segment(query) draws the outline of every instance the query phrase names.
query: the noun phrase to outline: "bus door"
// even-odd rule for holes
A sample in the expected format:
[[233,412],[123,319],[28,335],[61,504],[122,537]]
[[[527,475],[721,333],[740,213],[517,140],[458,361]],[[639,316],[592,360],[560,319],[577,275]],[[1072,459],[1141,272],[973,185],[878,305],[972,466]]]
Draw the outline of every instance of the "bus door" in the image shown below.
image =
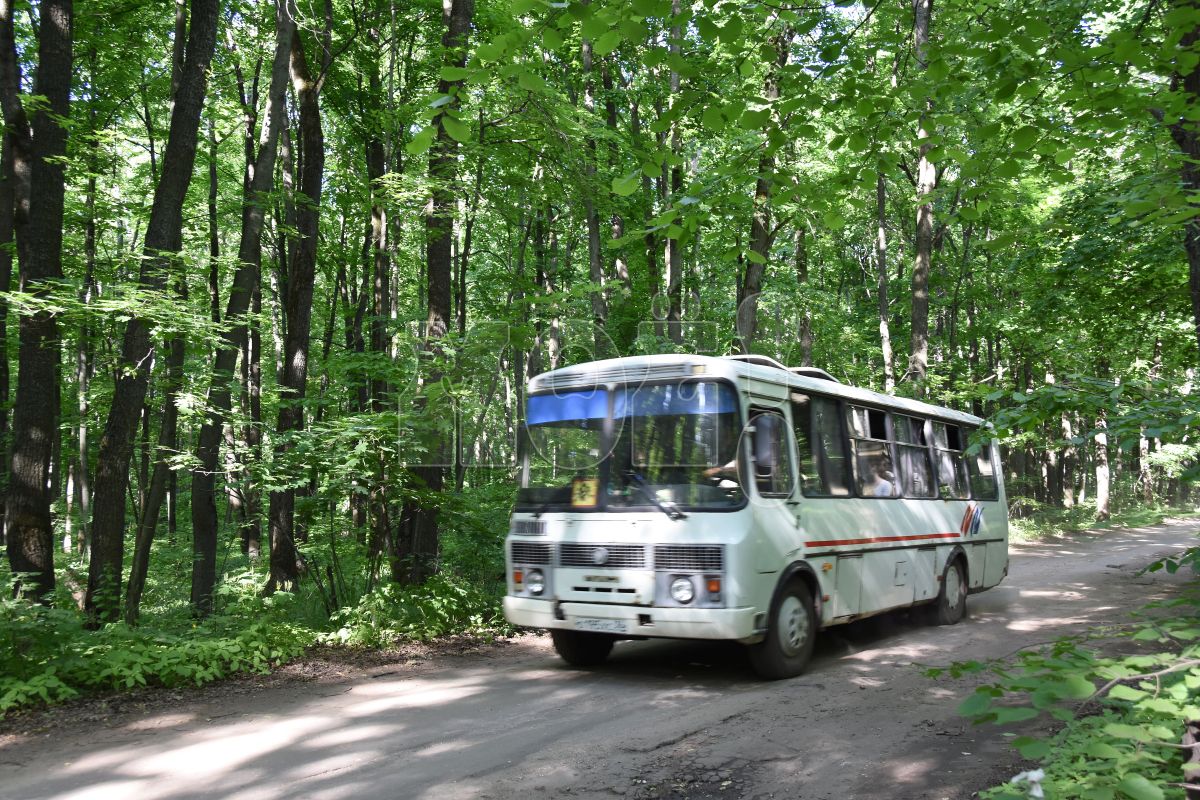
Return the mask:
[[749,479],[754,485],[754,492],[748,492],[752,506],[754,561],[756,570],[761,573],[777,573],[802,546],[798,530],[799,523],[794,448],[789,425],[782,410],[774,405],[756,404],[751,407],[748,429],[751,433],[747,452]]

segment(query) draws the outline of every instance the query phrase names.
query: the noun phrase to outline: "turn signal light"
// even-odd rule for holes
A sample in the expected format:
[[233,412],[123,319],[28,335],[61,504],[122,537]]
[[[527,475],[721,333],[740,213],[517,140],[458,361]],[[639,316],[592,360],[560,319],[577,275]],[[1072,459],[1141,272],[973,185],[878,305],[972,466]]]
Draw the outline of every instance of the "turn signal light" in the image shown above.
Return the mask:
[[513,580],[514,584],[521,584],[523,581],[523,571],[519,569],[515,569],[513,572]]
[[718,578],[708,578],[706,585],[707,593],[714,595],[721,593],[721,580]]

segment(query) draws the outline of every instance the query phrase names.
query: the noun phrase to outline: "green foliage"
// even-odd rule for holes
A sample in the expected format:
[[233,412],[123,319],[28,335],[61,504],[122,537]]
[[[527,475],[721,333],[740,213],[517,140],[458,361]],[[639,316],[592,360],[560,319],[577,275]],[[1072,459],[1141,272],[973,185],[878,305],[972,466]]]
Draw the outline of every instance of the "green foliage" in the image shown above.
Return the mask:
[[[1151,604],[1142,614],[1143,620],[1120,633],[1135,643],[1133,655],[1104,656],[1086,639],[1063,639],[1050,646],[1023,651],[1011,662],[965,662],[927,672],[931,676],[991,673],[996,680],[980,686],[959,705],[959,713],[978,723],[1007,724],[1045,718],[1063,725],[1051,738],[1016,736],[1011,742],[1024,758],[1041,761],[1046,774],[1041,784],[1048,797],[1065,800],[1159,800],[1183,797],[1183,750],[1180,745],[1186,723],[1200,718],[1200,598],[1191,596],[1161,604]],[[1025,791],[1007,783],[980,795],[991,800],[1027,797]]]
[[323,641],[354,646],[385,647],[402,640],[426,640],[453,633],[492,636],[509,634],[513,630],[504,620],[497,595],[482,591],[470,583],[443,575],[436,576],[420,587],[408,587],[389,582],[363,596],[356,606],[338,611],[331,620],[337,629],[323,637]]
[[255,621],[234,617],[214,617],[185,629],[131,628],[119,622],[94,631],[84,629],[80,615],[63,609],[47,608],[18,600],[0,601],[0,714],[17,708],[69,699],[85,692],[128,689],[143,686],[201,685],[239,672],[265,672],[300,655],[316,636],[276,615],[266,615]]

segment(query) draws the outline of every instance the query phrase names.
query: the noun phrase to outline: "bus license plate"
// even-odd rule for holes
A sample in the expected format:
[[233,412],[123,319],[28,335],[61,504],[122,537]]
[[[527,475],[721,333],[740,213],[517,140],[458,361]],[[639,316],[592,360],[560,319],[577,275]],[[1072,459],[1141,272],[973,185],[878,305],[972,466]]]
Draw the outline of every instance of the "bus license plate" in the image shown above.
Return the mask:
[[628,629],[626,620],[599,618],[576,618],[573,622],[575,630],[606,633],[626,633]]

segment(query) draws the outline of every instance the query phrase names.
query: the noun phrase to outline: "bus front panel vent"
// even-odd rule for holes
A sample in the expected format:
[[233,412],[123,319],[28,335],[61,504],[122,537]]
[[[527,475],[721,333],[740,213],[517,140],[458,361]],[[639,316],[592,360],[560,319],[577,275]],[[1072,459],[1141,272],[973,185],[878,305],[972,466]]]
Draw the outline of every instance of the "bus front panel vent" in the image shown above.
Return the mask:
[[552,548],[550,544],[531,542],[513,541],[511,547],[512,564],[529,564],[548,565],[552,563]]
[[567,567],[593,568],[644,568],[646,564],[646,553],[643,545],[615,544],[587,544],[565,543],[560,546],[560,566]]
[[655,569],[661,571],[670,571],[721,572],[723,568],[723,550],[722,546],[702,545],[660,545],[655,547]]

